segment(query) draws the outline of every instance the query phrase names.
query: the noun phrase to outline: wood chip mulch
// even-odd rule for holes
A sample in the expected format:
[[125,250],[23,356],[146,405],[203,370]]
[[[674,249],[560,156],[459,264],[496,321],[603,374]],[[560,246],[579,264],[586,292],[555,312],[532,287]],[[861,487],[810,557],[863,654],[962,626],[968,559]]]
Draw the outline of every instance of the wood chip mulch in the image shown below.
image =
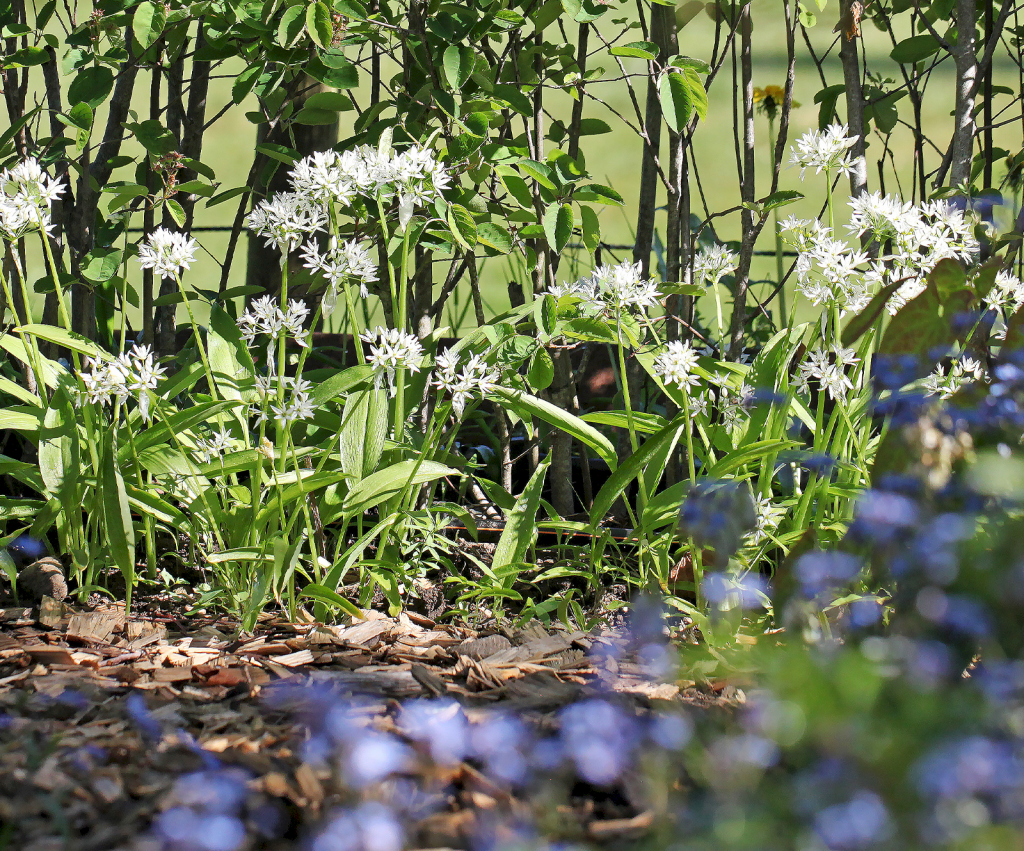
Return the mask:
[[[627,637],[613,631],[583,633],[531,624],[524,629],[486,634],[407,613],[392,618],[367,610],[365,619],[342,625],[291,623],[264,616],[252,635],[240,634],[232,620],[126,617],[123,604],[78,608],[46,597],[37,607],[0,609],[0,847],[28,851],[156,851],[166,847],[150,832],[154,817],[174,804],[177,779],[215,764],[245,770],[250,796],[276,808],[288,822],[271,837],[244,848],[300,849],[304,828],[346,798],[329,768],[305,761],[301,728],[279,708],[268,709],[267,695],[290,685],[324,685],[345,698],[360,698],[376,724],[390,725],[403,700],[419,697],[452,697],[471,718],[499,707],[543,721],[566,705],[596,694],[613,697],[639,714],[660,707],[727,705],[737,697],[732,684],[653,683],[630,657]],[[463,763],[448,773],[446,803],[414,826],[407,847],[467,847],[468,821],[502,797],[471,764]],[[570,807],[571,837],[600,845],[642,835],[652,817],[642,800],[619,795]]]

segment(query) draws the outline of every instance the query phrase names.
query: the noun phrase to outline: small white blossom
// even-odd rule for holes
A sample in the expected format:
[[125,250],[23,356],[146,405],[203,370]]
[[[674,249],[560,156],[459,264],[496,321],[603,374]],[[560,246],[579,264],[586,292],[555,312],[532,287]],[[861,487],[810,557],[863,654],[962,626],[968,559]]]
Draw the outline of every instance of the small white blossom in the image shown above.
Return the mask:
[[986,296],[986,300],[991,306],[1002,309],[1008,314],[1014,313],[1024,305],[1024,285],[1017,277],[1007,270],[1000,270],[997,274],[993,287]]
[[387,329],[379,326],[372,331],[368,329],[359,338],[370,345],[370,352],[366,360],[375,369],[375,386],[379,387],[386,377],[391,396],[396,394],[395,375],[397,370],[406,369],[412,372],[418,372],[423,353],[422,345],[414,335],[394,329]]
[[267,335],[267,368],[272,371],[276,368],[274,353],[274,342],[282,338],[292,337],[301,347],[308,347],[307,335],[304,331],[303,325],[310,311],[303,301],[290,300],[286,311],[281,311],[276,302],[271,296],[264,296],[252,302],[247,310],[238,318],[237,323],[245,340],[252,345],[258,335]]
[[19,239],[26,234],[35,231],[49,232],[53,226],[50,220],[50,204],[59,199],[66,189],[62,183],[49,177],[35,158],[27,158],[14,167],[0,172],[0,237],[10,241]]
[[318,272],[329,281],[331,297],[329,307],[325,304],[327,311],[333,310],[336,302],[337,288],[347,280],[353,280],[359,283],[361,297],[365,299],[369,294],[367,284],[378,279],[376,262],[371,258],[369,251],[355,240],[340,242],[337,237],[331,237],[326,251],[322,255],[316,242],[310,242],[302,247],[301,254],[305,261],[304,266],[314,272]]
[[590,313],[610,313],[617,316],[627,309],[641,310],[657,305],[660,294],[658,284],[651,280],[642,280],[640,263],[624,262],[613,266],[605,265],[597,267],[591,274],[574,282],[555,285],[548,292],[556,298],[571,296],[581,299],[583,311]]
[[786,512],[784,507],[772,503],[770,497],[761,496],[754,499],[754,505],[756,520],[754,529],[748,534],[753,544],[758,544],[773,531],[778,527]]
[[150,235],[144,243],[140,244],[138,259],[142,269],[151,269],[162,278],[173,278],[189,268],[195,257],[197,246],[196,242],[185,234],[173,232],[166,228],[160,227]]
[[298,193],[286,193],[282,192],[269,199],[262,200],[250,213],[245,224],[257,235],[263,237],[268,247],[276,247],[282,254],[281,262],[283,267],[288,253],[296,249],[313,234],[325,230],[327,223],[327,216],[322,206],[318,205],[312,197]]
[[496,389],[500,377],[498,371],[487,364],[480,355],[473,354],[463,366],[458,356],[450,352],[446,352],[436,357],[434,385],[444,392],[449,392],[452,397],[453,411],[457,419],[462,419],[467,402],[473,398],[491,393]]
[[654,364],[655,374],[663,380],[665,384],[678,386],[686,390],[698,384],[700,379],[693,371],[697,364],[699,356],[692,346],[689,341],[680,341],[676,340],[668,343],[665,350],[656,357]]
[[344,206],[350,204],[358,192],[358,187],[342,167],[342,158],[337,152],[329,150],[316,152],[294,164],[289,174],[289,181],[295,194],[303,196],[323,206],[335,202]]
[[209,463],[215,459],[219,459],[234,448],[236,442],[222,426],[219,431],[214,433],[209,437],[196,437],[196,451],[203,463]]
[[844,365],[856,363],[858,359],[854,355],[853,350],[839,347],[831,350],[816,349],[809,352],[807,360],[800,364],[798,373],[793,382],[798,389],[807,390],[810,380],[815,380],[823,391],[826,391],[833,400],[844,400],[848,391],[853,389],[853,384],[844,371]]
[[123,402],[134,395],[138,401],[141,415],[145,421],[149,421],[149,391],[155,391],[165,371],[163,367],[156,365],[150,347],[134,345],[130,352],[124,353],[111,360],[86,359],[85,366],[89,369],[78,374],[85,389],[79,392],[78,405],[83,402],[105,405],[114,401]]
[[800,176],[803,180],[807,168],[814,168],[816,174],[825,171],[829,174],[836,171],[845,175],[851,174],[857,164],[848,151],[855,145],[860,136],[849,137],[847,125],[833,124],[823,131],[810,131],[800,138],[792,150],[791,163],[800,166]]
[[739,256],[722,245],[714,245],[709,247],[701,247],[694,257],[693,270],[694,279],[698,281],[706,281],[709,286],[714,286],[718,284],[722,277],[736,270],[739,262]]

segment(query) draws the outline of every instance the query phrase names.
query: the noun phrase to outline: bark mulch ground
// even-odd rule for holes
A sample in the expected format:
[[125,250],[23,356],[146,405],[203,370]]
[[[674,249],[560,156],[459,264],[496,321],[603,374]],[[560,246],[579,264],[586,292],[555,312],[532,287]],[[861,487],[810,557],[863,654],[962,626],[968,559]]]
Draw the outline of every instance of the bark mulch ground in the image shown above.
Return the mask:
[[[538,626],[486,633],[408,613],[393,618],[368,610],[364,619],[343,625],[292,623],[265,615],[252,635],[241,633],[230,618],[183,618],[170,614],[126,617],[123,605],[72,606],[46,597],[38,606],[0,609],[0,847],[20,851],[154,851],[166,847],[150,828],[160,813],[181,803],[180,777],[215,766],[244,770],[248,813],[276,813],[264,839],[247,839],[244,848],[303,849],[304,830],[351,796],[329,766],[312,761],[301,740],[309,735],[286,709],[291,686],[327,689],[340,700],[357,700],[369,726],[395,731],[395,714],[409,698],[449,696],[458,702],[471,722],[496,709],[512,710],[536,724],[548,724],[561,707],[595,694],[614,699],[638,713],[689,706],[726,706],[737,699],[731,684],[654,683],[631,657],[628,636],[612,630],[584,632]],[[406,848],[467,847],[479,814],[498,805],[514,809],[519,804],[465,761],[429,783],[444,796],[407,830]],[[596,844],[639,838],[651,823],[650,805],[644,792],[622,788],[575,795],[561,809],[563,836]]]

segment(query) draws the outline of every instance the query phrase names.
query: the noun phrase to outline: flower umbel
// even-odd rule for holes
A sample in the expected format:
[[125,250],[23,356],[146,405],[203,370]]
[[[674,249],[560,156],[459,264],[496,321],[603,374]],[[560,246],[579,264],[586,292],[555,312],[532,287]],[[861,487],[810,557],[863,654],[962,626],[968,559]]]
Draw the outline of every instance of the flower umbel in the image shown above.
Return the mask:
[[173,278],[189,268],[194,259],[197,246],[196,242],[185,234],[172,232],[168,229],[160,227],[150,235],[144,243],[140,244],[138,258],[142,269],[151,269],[162,278]]
[[26,234],[38,230],[48,233],[52,226],[50,219],[50,204],[60,198],[66,188],[62,183],[47,176],[35,158],[28,158],[12,168],[0,171],[0,237],[10,241],[19,239]]
[[847,175],[853,171],[856,162],[848,151],[858,142],[859,136],[849,137],[847,125],[833,124],[823,131],[810,131],[800,138],[793,149],[791,163],[800,166],[800,175],[803,180],[807,168],[814,168],[816,174],[824,171],[831,173],[837,171],[842,174]]
[[617,316],[627,309],[641,310],[657,305],[660,294],[658,284],[654,281],[641,279],[641,263],[624,262],[613,266],[604,265],[596,268],[591,275],[570,283],[558,284],[548,291],[553,297],[573,296],[581,299],[583,311],[593,313],[610,313]]
[[666,384],[675,385],[685,389],[695,386],[699,383],[699,377],[692,372],[698,361],[698,354],[693,349],[689,341],[680,341],[676,340],[668,343],[665,351],[658,355],[655,361],[654,368],[655,372]]
[[[480,355],[473,354],[463,366],[457,354],[446,352],[436,357],[434,385],[444,392],[449,392],[452,396],[453,411],[457,419],[461,419],[468,401],[476,396],[483,396],[494,391],[498,384],[500,376],[497,370],[489,366]],[[461,365],[462,371],[458,372]]]
[[379,387],[386,377],[391,396],[396,395],[395,376],[397,370],[407,369],[411,372],[418,372],[423,353],[422,345],[414,335],[394,329],[379,327],[362,333],[359,338],[370,345],[370,352],[366,360],[375,369],[375,386]]

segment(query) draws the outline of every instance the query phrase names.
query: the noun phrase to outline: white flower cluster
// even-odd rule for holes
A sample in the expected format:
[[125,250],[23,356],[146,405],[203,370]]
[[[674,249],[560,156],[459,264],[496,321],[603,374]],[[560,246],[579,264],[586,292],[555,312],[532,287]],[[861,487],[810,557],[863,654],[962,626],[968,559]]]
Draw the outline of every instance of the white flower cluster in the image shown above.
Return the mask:
[[35,158],[28,158],[11,169],[0,171],[0,237],[9,241],[14,241],[33,231],[49,232],[52,228],[49,205],[60,198],[67,187],[46,175]]
[[993,287],[986,296],[986,302],[992,307],[1002,309],[1007,316],[1019,310],[1024,304],[1024,283],[1009,271],[1001,270],[997,274]]
[[196,242],[185,234],[173,232],[166,228],[160,227],[150,235],[144,243],[140,244],[138,259],[142,269],[152,269],[162,278],[173,278],[189,268],[194,259],[197,248]]
[[303,301],[289,301],[287,311],[282,311],[275,300],[270,296],[264,296],[251,303],[249,307],[237,320],[237,324],[248,344],[252,345],[258,335],[267,335],[267,368],[272,376],[276,369],[275,342],[283,337],[292,337],[301,347],[308,347],[308,341],[303,329],[304,323],[310,312]]
[[853,349],[838,346],[828,349],[819,348],[809,352],[806,360],[799,365],[798,373],[793,382],[795,388],[806,391],[812,378],[818,383],[822,391],[826,391],[832,400],[844,400],[848,391],[855,387],[846,373],[846,367],[860,362]]
[[754,499],[755,518],[755,528],[748,535],[751,541],[755,545],[759,543],[778,527],[787,510],[782,506],[772,503],[770,497],[761,496]]
[[823,131],[810,131],[800,138],[792,150],[791,163],[800,167],[800,176],[803,180],[807,168],[814,168],[816,174],[825,171],[830,175],[835,172],[847,175],[854,170],[857,162],[849,152],[860,136],[849,137],[847,125],[833,124]]
[[195,439],[196,451],[203,463],[209,463],[215,459],[219,459],[234,448],[236,442],[222,426],[219,431],[212,433],[210,437],[199,436]]
[[556,297],[571,296],[581,299],[583,311],[590,313],[607,313],[618,315],[630,308],[640,310],[657,305],[660,295],[658,284],[651,280],[642,280],[640,263],[631,264],[627,261],[613,266],[603,265],[596,268],[590,275],[571,283],[557,284],[547,292]]
[[421,342],[414,335],[395,329],[387,329],[379,326],[373,330],[366,330],[359,338],[370,345],[370,353],[366,361],[375,369],[375,386],[379,387],[386,377],[391,396],[396,394],[395,375],[397,370],[407,369],[411,372],[418,372],[423,354]]
[[110,360],[87,359],[85,365],[89,371],[78,374],[85,389],[79,392],[77,403],[109,404],[114,400],[121,403],[134,395],[138,400],[143,420],[149,420],[149,397],[147,391],[155,390],[165,370],[154,363],[153,355],[149,346],[134,345],[130,352],[120,354],[117,358]]
[[742,382],[738,389],[733,389],[728,375],[717,375],[712,378],[712,382],[717,386],[717,406],[721,416],[722,423],[729,431],[738,426],[747,418],[754,393],[754,388]]
[[867,234],[891,253],[862,270],[869,259],[866,253],[835,237],[831,229],[814,220],[787,219],[782,225],[788,240],[799,251],[796,266],[797,290],[816,305],[823,304],[857,312],[864,308],[875,290],[889,281],[902,281],[901,285],[886,306],[891,314],[925,289],[927,276],[943,258],[970,260],[978,248],[970,222],[960,211],[943,201],[932,202],[919,206],[905,204],[895,198],[874,193],[850,200],[852,214],[849,229],[852,235],[859,237]]
[[[269,406],[273,418],[281,425],[288,425],[295,422],[311,418],[315,412],[315,407],[311,397],[312,383],[305,379],[295,377],[271,375],[257,377],[256,382],[257,389],[264,400],[273,399]],[[255,420],[261,422],[268,420],[270,416],[263,409]],[[278,390],[283,390],[283,400],[277,400]]]
[[437,161],[432,150],[415,146],[400,152],[384,152],[369,145],[340,153],[334,151],[318,152],[296,163],[288,176],[294,192],[324,206],[334,203],[347,207],[360,194],[376,199],[385,200],[398,196],[401,225],[406,226],[415,207],[429,203],[440,196],[451,183],[451,178],[444,166]]
[[281,192],[270,199],[263,200],[250,212],[245,224],[256,234],[264,238],[267,247],[276,247],[282,254],[281,262],[283,267],[288,253],[299,247],[309,236],[326,229],[328,218],[325,210],[309,196],[300,192],[288,193]]
[[338,288],[345,280],[352,279],[359,282],[361,297],[365,299],[369,294],[367,284],[378,279],[376,262],[371,258],[368,250],[355,240],[340,242],[337,237],[331,237],[326,250],[322,255],[315,240],[306,243],[301,250],[305,268],[323,275],[328,281],[330,286],[324,298],[324,307],[326,312],[331,312],[336,304]]
[[985,375],[985,369],[979,361],[970,357],[962,357],[953,363],[948,374],[940,363],[923,382],[923,387],[927,395],[937,395],[944,399],[948,399],[966,385],[982,380]]
[[449,392],[452,397],[453,410],[457,419],[462,418],[467,402],[476,396],[483,396],[494,391],[498,384],[500,376],[498,371],[488,365],[480,355],[473,354],[463,366],[457,353],[446,352],[437,356],[435,363],[435,385],[443,392]]
[[684,389],[688,389],[697,385],[700,379],[693,371],[698,362],[698,353],[694,350],[689,341],[680,341],[676,340],[668,343],[664,352],[657,356],[654,363],[655,374],[663,380],[665,384],[678,386]]
[[707,286],[716,286],[723,277],[736,269],[739,262],[739,256],[735,253],[730,251],[723,245],[704,246],[695,254],[693,264],[693,274],[696,281],[707,282]]

